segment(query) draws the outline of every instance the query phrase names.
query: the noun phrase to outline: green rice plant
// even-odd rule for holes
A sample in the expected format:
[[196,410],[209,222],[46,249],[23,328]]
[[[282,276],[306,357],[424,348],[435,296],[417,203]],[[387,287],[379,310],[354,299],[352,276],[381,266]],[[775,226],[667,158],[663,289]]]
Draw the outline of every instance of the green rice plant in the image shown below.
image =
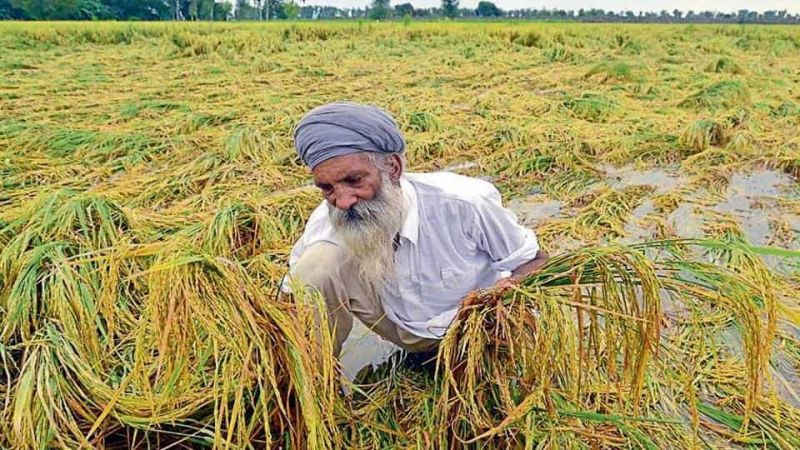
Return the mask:
[[554,167],[555,160],[552,156],[542,154],[538,151],[533,149],[528,149],[520,148],[504,154],[503,159],[503,165],[497,169],[503,173],[515,178],[528,176],[550,172]]
[[729,132],[726,127],[712,120],[704,119],[693,121],[680,136],[681,143],[691,148],[695,151],[701,151],[705,150],[710,146],[725,146],[729,141]]
[[733,80],[727,80],[712,84],[698,91],[680,102],[679,106],[686,108],[707,109],[732,108],[748,102],[750,97],[748,90],[745,84],[739,81]]
[[547,61],[552,63],[555,62],[570,62],[575,61],[578,57],[578,55],[567,47],[559,45],[552,45],[543,49],[542,54],[543,58]]
[[606,122],[618,108],[617,103],[600,94],[590,93],[586,92],[575,98],[568,98],[561,103],[569,112],[574,117],[591,122]]
[[613,35],[612,40],[612,46],[616,48],[625,53],[632,54],[640,54],[644,49],[643,45],[637,40],[626,34],[618,33]]
[[744,71],[732,58],[724,56],[716,59],[705,68],[705,71],[709,72],[718,73],[726,73],[735,74],[739,75],[744,73]]
[[41,152],[46,158],[73,158],[92,165],[105,165],[113,171],[129,168],[139,163],[149,161],[156,152],[164,151],[166,147],[163,143],[139,133],[103,133],[86,130],[60,129],[53,131],[46,131],[37,126],[30,126],[25,131],[14,136],[13,146],[26,152],[37,153]]
[[512,126],[500,126],[495,132],[489,143],[490,146],[494,148],[501,148],[508,145],[515,145],[522,144],[523,137],[522,137],[519,129]]
[[407,122],[408,120],[408,127],[412,130],[421,132],[438,131],[441,127],[439,121],[434,115],[426,112],[415,112],[408,115]]
[[586,79],[597,77],[601,83],[606,83],[610,81],[619,81],[628,82],[641,81],[642,77],[637,73],[638,69],[632,65],[624,61],[618,60],[611,60],[599,63],[582,76]]
[[120,109],[120,114],[123,119],[129,119],[138,116],[147,112],[151,114],[163,114],[166,112],[173,111],[190,112],[190,108],[184,103],[160,100],[143,100],[145,101],[124,104]]
[[772,116],[777,118],[792,117],[800,117],[800,107],[793,103],[788,102],[784,102],[776,106],[771,107],[770,112]]
[[[82,282],[81,274],[77,274],[68,263],[68,259],[77,254],[77,249],[68,243],[60,242],[51,242],[28,249],[19,249],[20,245],[14,242],[5,248],[0,260],[2,287],[2,300],[0,306],[4,313],[0,335],[5,343],[13,342],[19,339],[31,339],[39,328],[42,321],[49,318],[65,321],[65,326],[74,326],[87,318],[71,316],[71,321],[66,316],[58,313],[59,308],[74,308],[78,305],[78,313],[82,312],[82,308],[93,309],[92,303],[86,304],[85,289],[78,284]],[[72,296],[75,304],[65,303],[58,303],[64,295]],[[28,244],[27,238],[19,240]]]
[[46,147],[45,155],[56,158],[69,156],[81,148],[92,144],[96,141],[97,133],[86,130],[59,130],[32,145],[42,145]]
[[547,41],[547,38],[541,33],[535,30],[521,33],[515,30],[506,30],[502,33],[496,32],[490,32],[491,36],[502,38],[512,43],[527,47],[543,48]]
[[223,125],[233,120],[233,116],[229,114],[217,114],[198,112],[190,113],[179,120],[175,128],[175,132],[179,134],[189,134],[199,130],[205,127]]

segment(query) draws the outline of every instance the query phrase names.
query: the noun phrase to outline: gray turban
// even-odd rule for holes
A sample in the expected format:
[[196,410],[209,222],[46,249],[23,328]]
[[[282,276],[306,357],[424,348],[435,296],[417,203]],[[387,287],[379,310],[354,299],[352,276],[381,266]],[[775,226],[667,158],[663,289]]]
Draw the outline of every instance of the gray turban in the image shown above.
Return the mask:
[[405,142],[402,134],[393,118],[384,110],[374,106],[345,102],[336,102],[317,107],[305,115],[298,124],[294,133],[295,147],[300,157],[307,166],[313,169],[322,162],[335,157],[359,152],[402,153],[405,148]]

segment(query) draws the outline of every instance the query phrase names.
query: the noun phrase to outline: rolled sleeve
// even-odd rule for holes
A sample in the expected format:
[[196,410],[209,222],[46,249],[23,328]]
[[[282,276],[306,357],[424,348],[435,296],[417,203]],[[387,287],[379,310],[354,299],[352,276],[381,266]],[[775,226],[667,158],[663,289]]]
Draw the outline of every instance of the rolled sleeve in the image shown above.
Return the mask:
[[520,225],[515,214],[500,204],[499,195],[487,197],[474,205],[475,218],[471,234],[477,246],[488,254],[492,261],[491,267],[498,272],[505,272],[514,270],[523,264],[535,258],[540,248],[537,237],[533,231]]

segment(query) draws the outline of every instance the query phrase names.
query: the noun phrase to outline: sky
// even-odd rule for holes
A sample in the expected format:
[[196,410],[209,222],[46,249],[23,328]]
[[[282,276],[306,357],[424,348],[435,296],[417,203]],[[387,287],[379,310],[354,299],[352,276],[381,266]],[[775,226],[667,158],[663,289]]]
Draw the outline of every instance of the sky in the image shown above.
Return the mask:
[[[617,11],[655,11],[679,9],[683,11],[694,10],[707,10],[725,12],[732,12],[744,9],[760,11],[771,10],[786,10],[792,14],[800,13],[800,0],[707,0],[700,2],[693,0],[642,0],[636,1],[608,0],[492,0],[500,9],[519,9],[523,8],[542,9],[558,9],[573,10],[594,8]],[[342,8],[361,7],[368,5],[371,0],[306,0],[305,2],[299,1],[299,5],[328,5]],[[409,2],[416,7],[429,7],[441,5],[441,0],[391,0],[392,5]],[[460,0],[460,7],[475,8],[479,0]]]

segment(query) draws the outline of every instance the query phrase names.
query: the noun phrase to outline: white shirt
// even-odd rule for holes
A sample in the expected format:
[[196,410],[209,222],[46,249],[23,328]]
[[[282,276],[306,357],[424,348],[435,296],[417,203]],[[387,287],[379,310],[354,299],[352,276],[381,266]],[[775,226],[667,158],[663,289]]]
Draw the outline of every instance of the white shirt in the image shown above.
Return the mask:
[[[408,213],[400,233],[400,244],[395,253],[397,277],[380,295],[383,308],[388,319],[415,335],[426,338],[441,338],[454,318],[464,296],[473,290],[491,287],[496,281],[526,262],[534,259],[539,249],[537,238],[532,231],[520,225],[512,212],[502,206],[500,194],[490,182],[446,172],[405,174],[401,179],[401,188],[409,206]],[[289,263],[292,269],[307,247],[324,240],[341,246],[328,216],[328,204],[324,200],[310,216],[303,234],[292,250]]]

